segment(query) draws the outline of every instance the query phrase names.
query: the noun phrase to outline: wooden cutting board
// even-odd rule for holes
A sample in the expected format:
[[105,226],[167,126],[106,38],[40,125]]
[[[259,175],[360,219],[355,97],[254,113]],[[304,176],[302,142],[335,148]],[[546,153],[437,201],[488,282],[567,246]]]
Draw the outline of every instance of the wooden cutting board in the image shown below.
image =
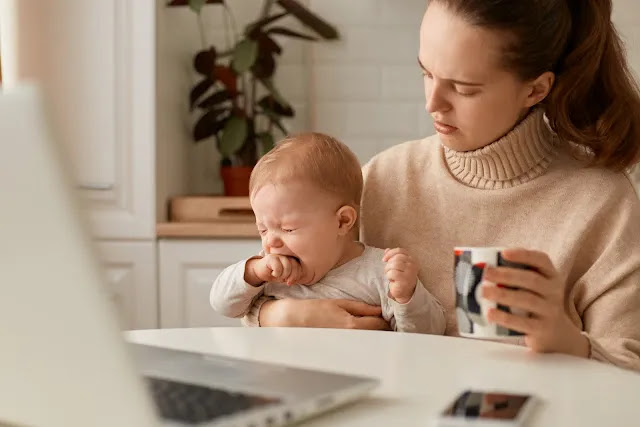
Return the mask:
[[180,196],[169,200],[169,222],[157,223],[156,232],[158,238],[260,238],[255,223],[255,217],[251,208],[248,197],[187,196]]
[[248,197],[221,197],[199,196],[182,196],[171,199],[170,203],[169,220],[172,222],[231,222],[250,223],[255,224],[255,217],[251,208]]

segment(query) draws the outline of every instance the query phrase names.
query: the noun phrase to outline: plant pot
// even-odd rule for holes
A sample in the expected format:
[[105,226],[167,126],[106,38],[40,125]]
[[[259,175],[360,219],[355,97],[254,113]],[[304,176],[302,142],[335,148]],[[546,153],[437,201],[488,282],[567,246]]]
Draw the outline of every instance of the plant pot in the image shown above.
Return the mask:
[[248,166],[222,166],[220,171],[224,186],[224,195],[230,197],[236,197],[241,196],[245,197],[249,195],[249,182],[251,173],[253,168]]

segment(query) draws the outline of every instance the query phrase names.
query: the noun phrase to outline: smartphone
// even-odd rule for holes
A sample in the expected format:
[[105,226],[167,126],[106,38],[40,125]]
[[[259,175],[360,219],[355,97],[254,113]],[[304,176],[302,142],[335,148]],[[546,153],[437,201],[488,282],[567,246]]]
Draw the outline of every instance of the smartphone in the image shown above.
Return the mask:
[[441,412],[437,419],[437,426],[444,427],[459,427],[464,426],[487,427],[520,427],[524,426],[532,410],[540,401],[533,396],[526,394],[514,394],[496,391],[466,390],[456,397],[454,401]]

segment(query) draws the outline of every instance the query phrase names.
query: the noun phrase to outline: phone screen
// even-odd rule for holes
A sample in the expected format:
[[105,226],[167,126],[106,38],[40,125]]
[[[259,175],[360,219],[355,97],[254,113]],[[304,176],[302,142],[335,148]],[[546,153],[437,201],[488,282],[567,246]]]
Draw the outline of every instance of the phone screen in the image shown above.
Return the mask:
[[531,397],[530,395],[522,395],[498,393],[493,392],[489,393],[476,391],[466,391],[458,396],[451,406],[444,411],[443,415],[451,417],[456,417],[476,419],[500,419],[513,420],[517,418],[519,413]]

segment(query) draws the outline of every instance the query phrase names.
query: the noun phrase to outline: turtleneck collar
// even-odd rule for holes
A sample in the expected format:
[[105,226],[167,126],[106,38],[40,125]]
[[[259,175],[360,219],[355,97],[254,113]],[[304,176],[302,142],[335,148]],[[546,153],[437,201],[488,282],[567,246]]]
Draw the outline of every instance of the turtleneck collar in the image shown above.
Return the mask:
[[556,138],[545,122],[543,109],[536,108],[510,132],[498,140],[477,150],[465,152],[458,152],[444,146],[444,153],[446,162],[451,173],[457,180],[471,187],[485,189],[496,189],[512,187],[529,181],[543,174],[553,159],[555,152]]

